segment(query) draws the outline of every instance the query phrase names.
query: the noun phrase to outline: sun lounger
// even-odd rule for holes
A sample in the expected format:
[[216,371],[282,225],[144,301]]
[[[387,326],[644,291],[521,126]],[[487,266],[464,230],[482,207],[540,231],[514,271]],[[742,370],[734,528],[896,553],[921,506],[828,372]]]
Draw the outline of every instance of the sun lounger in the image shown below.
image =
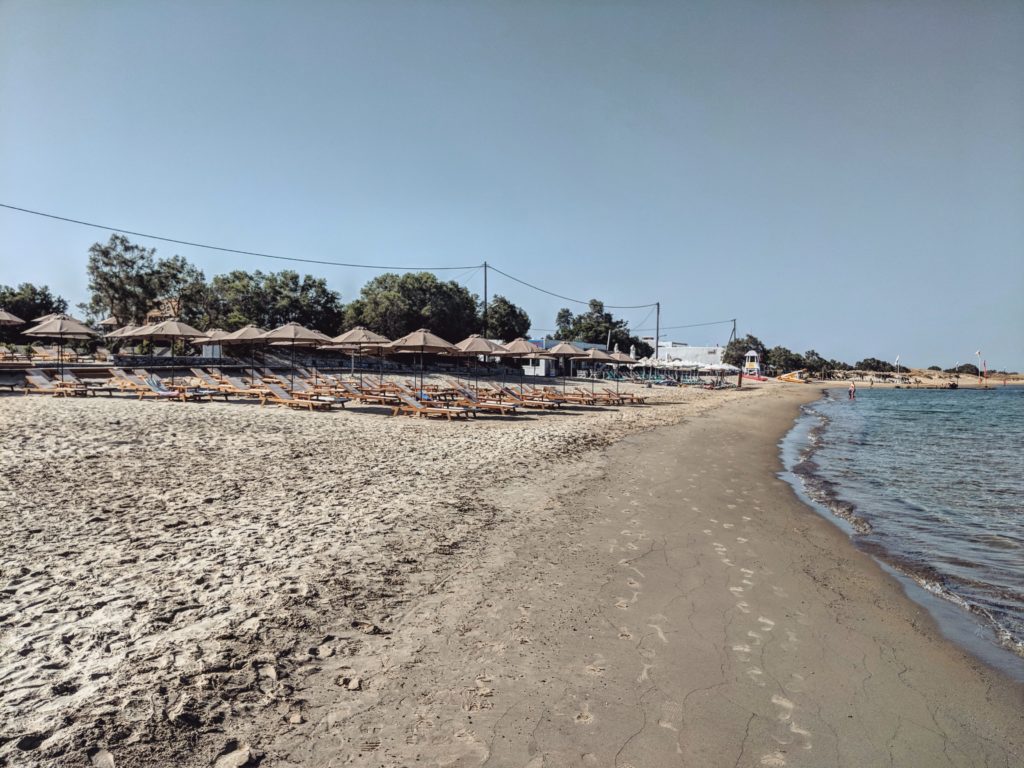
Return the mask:
[[265,406],[268,402],[280,405],[284,405],[295,408],[304,408],[308,410],[330,410],[334,399],[320,399],[316,397],[302,397],[294,396],[275,383],[264,380],[260,381],[265,390],[260,392],[260,406]]
[[615,393],[609,388],[605,388],[605,391],[610,394],[616,394],[616,396],[621,398],[624,402],[632,404],[644,404],[646,399],[633,393],[629,393],[625,392]]
[[496,388],[499,396],[499,401],[509,400],[514,404],[521,407],[528,408],[551,409],[558,408],[560,404],[554,401],[540,400],[533,398],[526,398],[507,387],[503,386]]
[[360,389],[350,382],[342,380],[338,380],[338,387],[344,392],[346,396],[355,401],[372,404],[393,405],[395,400],[394,396],[390,394],[369,391]]
[[238,377],[226,374],[222,374],[225,383],[221,386],[223,391],[236,396],[255,398],[260,398],[264,394],[265,390],[247,383]]
[[182,401],[198,401],[212,399],[213,394],[223,394],[215,391],[185,387],[171,388],[166,386],[158,376],[151,374],[143,380],[150,392],[139,391],[140,398],[147,397],[154,397],[167,400],[174,399]]
[[309,398],[321,400],[344,406],[348,398],[336,395],[328,389],[315,387],[303,379],[297,379],[292,383],[291,392],[296,398]]
[[64,372],[60,378],[67,386],[85,388],[87,394],[95,394],[102,391],[111,397],[114,391],[118,391],[117,387],[101,384],[96,384],[81,380],[74,374],[70,372]]
[[510,414],[515,414],[518,406],[513,403],[481,398],[479,395],[471,390],[451,382],[452,389],[461,397],[455,401],[457,405],[463,405],[493,412],[497,412],[503,415]]
[[403,392],[398,392],[397,397],[400,402],[393,405],[392,415],[404,413],[418,417],[443,416],[450,420],[454,417],[463,416],[467,418],[476,413],[469,408],[458,406],[448,406],[428,405]]
[[25,376],[26,386],[24,391],[26,395],[34,393],[39,394],[49,394],[55,396],[84,396],[88,394],[84,386],[72,385],[66,383],[52,380],[39,372],[26,371]]

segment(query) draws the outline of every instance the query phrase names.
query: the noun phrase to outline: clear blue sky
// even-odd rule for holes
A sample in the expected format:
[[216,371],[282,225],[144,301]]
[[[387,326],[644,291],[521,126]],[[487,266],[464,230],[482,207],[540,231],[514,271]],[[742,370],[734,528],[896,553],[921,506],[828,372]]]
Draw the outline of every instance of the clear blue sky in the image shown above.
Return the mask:
[[[980,347],[992,367],[1024,369],[1024,4],[1018,1],[708,2],[429,2],[63,2],[0,0],[0,202],[170,237],[306,258],[411,266],[491,264],[560,293],[622,305],[661,300],[664,327],[738,317],[740,334],[853,362],[868,355],[920,365],[970,360]],[[109,234],[0,209],[0,283],[43,282],[75,303],[86,298],[86,249]],[[148,242],[162,255],[182,254],[210,275],[234,269],[281,270],[282,263]],[[494,275],[490,287],[527,309],[537,329],[552,329],[560,302]],[[351,300],[373,271],[303,265]],[[729,326],[665,331],[667,338],[697,344],[727,341]],[[442,273],[482,293],[480,272]],[[637,329],[654,326],[643,310],[622,313]]]

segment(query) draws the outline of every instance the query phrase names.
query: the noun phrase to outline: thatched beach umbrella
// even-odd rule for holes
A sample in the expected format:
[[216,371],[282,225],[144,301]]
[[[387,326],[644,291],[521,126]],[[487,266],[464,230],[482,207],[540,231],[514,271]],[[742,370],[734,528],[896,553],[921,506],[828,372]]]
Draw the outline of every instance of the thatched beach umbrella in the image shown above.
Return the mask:
[[458,350],[460,355],[466,357],[484,356],[493,357],[502,356],[508,354],[507,350],[501,345],[494,342],[479,334],[474,334],[455,344]]
[[58,354],[59,374],[63,381],[63,348],[65,339],[87,339],[98,335],[98,333],[81,322],[67,315],[57,315],[25,331],[25,335],[46,338],[58,338]]
[[170,342],[172,378],[172,386],[175,381],[175,368],[173,363],[174,353],[173,344],[176,339],[184,339],[195,340],[204,336],[203,332],[186,323],[176,319],[169,319],[156,324],[144,326],[126,335],[132,338],[147,338],[156,341],[166,341]]
[[[568,361],[570,364],[570,376],[571,374],[571,359],[584,354],[583,350],[569,342],[565,341],[561,341],[557,344],[549,349],[544,350],[544,354],[551,357],[558,358],[563,361]],[[563,373],[563,390],[566,384],[565,380],[566,378]]]
[[[351,369],[350,373],[354,376],[354,365],[356,350],[361,357],[364,349],[376,350],[379,354],[382,348],[390,344],[391,340],[362,326],[356,326],[331,340],[333,343],[352,350]],[[360,373],[360,384],[362,384],[362,373]],[[381,354],[381,365],[384,358]]]
[[427,353],[448,354],[454,351],[458,351],[457,347],[426,329],[420,329],[390,343],[389,348],[398,352],[420,352],[420,390],[423,390],[423,355]]
[[264,335],[268,332],[264,329],[253,325],[247,325],[239,329],[226,335],[219,340],[222,345],[238,345],[248,343],[250,348],[251,377],[255,377],[255,347],[257,343],[262,343]]
[[262,339],[270,343],[282,343],[291,347],[291,362],[290,387],[294,389],[294,378],[295,368],[294,355],[296,346],[318,346],[331,340],[320,332],[309,329],[295,322],[290,322],[264,333]]
[[[615,363],[616,359],[608,353],[595,348],[590,348],[584,354],[570,359],[581,361],[588,361],[592,363]],[[592,393],[595,388],[595,382],[596,376],[592,376]]]
[[0,309],[0,326],[14,326],[24,324],[25,321],[13,314],[4,310]]

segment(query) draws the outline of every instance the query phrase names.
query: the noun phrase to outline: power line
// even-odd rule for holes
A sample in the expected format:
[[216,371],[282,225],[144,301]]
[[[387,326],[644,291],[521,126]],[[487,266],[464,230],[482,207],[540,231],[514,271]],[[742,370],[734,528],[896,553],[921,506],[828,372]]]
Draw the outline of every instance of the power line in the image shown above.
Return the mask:
[[429,267],[412,267],[347,263],[276,255],[193,242],[123,229],[74,219],[0,203],[0,207],[20,212],[94,228],[197,248],[277,260],[324,265],[366,269],[410,271],[417,270],[431,271],[454,270],[468,270],[480,265]]
[[[514,281],[532,289],[563,300],[583,305],[589,305],[588,301],[573,298],[561,295],[545,289],[515,277],[489,264],[488,268]],[[639,305],[618,305],[604,304],[605,308],[624,309],[639,309],[643,308],[654,307],[656,303],[648,303]]]
[[[734,319],[727,319],[729,320],[716,321],[690,324],[670,326],[662,326],[660,330],[668,330],[681,329],[733,323]],[[640,331],[649,331],[656,330],[653,328],[639,328],[633,330]]]

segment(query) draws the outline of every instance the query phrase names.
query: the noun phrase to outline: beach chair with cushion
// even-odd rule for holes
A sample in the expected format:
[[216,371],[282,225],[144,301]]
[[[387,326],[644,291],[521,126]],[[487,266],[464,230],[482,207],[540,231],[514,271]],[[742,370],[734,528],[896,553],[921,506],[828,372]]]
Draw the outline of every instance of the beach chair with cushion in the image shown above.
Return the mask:
[[303,408],[311,411],[316,410],[330,410],[332,406],[332,399],[320,399],[316,397],[306,397],[294,396],[277,384],[261,379],[261,384],[264,388],[260,393],[260,406],[265,406],[268,402],[295,408]]
[[429,405],[403,392],[397,392],[398,402],[393,405],[392,415],[403,413],[418,417],[443,416],[450,420],[454,417],[464,416],[468,419],[471,415],[475,415],[475,411],[465,407],[457,406],[447,406]]
[[349,401],[347,397],[335,395],[328,387],[314,387],[311,382],[301,379],[296,379],[291,386],[291,394],[297,398],[309,398],[321,400],[329,402],[333,404],[340,404],[343,408],[345,403]]
[[171,388],[166,386],[158,376],[151,374],[143,380],[149,391],[139,391],[140,398],[151,397],[167,400],[192,401],[199,401],[212,399],[212,394],[219,394],[216,392],[186,387]]

